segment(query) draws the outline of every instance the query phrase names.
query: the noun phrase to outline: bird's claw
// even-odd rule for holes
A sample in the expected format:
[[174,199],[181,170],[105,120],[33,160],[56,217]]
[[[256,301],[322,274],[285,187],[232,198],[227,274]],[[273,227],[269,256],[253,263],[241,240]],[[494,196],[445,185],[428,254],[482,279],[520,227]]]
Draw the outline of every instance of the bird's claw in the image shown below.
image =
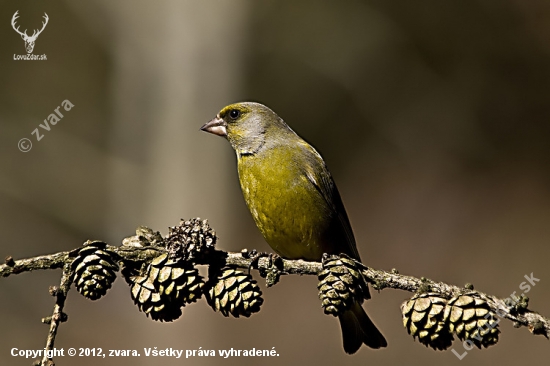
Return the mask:
[[271,253],[268,257],[269,261],[268,265],[268,269],[264,269],[264,274],[260,274],[266,278],[266,284],[268,288],[274,285],[279,282],[280,276],[284,270],[284,263],[281,257],[277,254]]
[[[263,252],[259,252],[254,249],[249,252],[242,251],[243,256],[251,259],[248,269],[249,274],[251,269],[258,269],[261,276],[266,279],[266,283],[268,287],[275,285],[279,280],[281,274],[284,268],[284,264],[282,258],[278,254],[272,253]],[[261,258],[267,258],[268,260],[267,268],[259,268],[259,262]]]
[[242,255],[246,258],[251,259],[250,263],[248,267],[248,272],[250,275],[250,270],[253,269],[258,269],[259,260],[263,257],[268,257],[270,253],[264,252],[259,252],[255,249],[253,249],[249,252],[246,250],[241,251]]

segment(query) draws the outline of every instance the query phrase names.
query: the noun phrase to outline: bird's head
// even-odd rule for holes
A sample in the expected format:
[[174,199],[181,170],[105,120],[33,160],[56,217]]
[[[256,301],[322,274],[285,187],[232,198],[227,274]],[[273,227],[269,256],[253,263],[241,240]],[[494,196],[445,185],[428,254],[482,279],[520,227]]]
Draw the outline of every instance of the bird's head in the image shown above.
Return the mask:
[[277,140],[289,131],[293,133],[290,129],[277,114],[267,107],[259,103],[247,102],[242,102],[229,105],[223,108],[214,119],[202,126],[201,130],[227,138],[234,150],[240,155],[255,154],[263,148]]

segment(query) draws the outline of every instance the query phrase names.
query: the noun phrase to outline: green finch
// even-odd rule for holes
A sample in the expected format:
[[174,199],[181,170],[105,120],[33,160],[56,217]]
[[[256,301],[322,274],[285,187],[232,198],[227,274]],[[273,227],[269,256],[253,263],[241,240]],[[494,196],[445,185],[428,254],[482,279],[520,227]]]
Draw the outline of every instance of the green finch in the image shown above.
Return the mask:
[[[201,130],[224,137],[229,141],[237,156],[239,178],[244,198],[258,228],[271,248],[283,258],[321,261],[323,253],[332,254],[346,254],[359,261],[360,258],[351,226],[337,188],[327,167],[319,153],[298,135],[272,110],[261,104],[249,102],[231,104],[222,109],[214,119],[202,126]],[[369,318],[359,301],[339,316],[343,337],[344,350],[350,354],[355,353],[363,344],[376,349],[387,346],[386,340]],[[371,298],[367,290],[365,298]]]

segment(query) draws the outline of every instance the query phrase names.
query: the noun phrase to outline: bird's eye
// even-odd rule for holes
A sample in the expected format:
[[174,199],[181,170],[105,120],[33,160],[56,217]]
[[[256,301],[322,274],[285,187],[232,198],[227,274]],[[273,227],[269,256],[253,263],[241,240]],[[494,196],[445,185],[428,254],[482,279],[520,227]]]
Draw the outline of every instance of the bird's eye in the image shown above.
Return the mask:
[[229,113],[229,117],[234,120],[240,117],[241,113],[240,111],[236,109],[231,109]]

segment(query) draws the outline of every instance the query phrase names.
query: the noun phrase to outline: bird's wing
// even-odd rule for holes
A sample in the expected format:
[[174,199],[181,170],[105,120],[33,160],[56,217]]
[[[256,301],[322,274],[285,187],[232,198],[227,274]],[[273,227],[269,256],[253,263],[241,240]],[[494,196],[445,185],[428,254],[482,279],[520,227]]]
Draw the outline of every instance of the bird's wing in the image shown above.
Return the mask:
[[[302,165],[304,168],[304,173],[309,180],[327,203],[327,205],[333,212],[337,216],[343,232],[345,233],[348,250],[346,254],[352,255],[355,259],[360,260],[353,232],[344,206],[337,188],[331,175],[325,163],[319,153],[310,145],[304,142],[304,147],[307,152],[307,163]],[[319,171],[319,175],[314,173]]]

